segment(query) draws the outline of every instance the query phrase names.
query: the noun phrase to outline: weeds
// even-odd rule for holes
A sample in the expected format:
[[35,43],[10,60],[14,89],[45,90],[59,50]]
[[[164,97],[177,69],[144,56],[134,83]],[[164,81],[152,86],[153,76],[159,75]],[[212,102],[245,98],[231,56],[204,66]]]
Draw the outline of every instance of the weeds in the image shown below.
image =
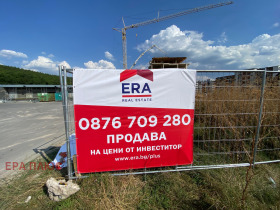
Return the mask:
[[[194,149],[198,148],[195,153],[199,154],[202,152],[206,155],[210,155],[224,164],[249,162],[250,166],[246,169],[245,184],[242,191],[241,202],[242,206],[245,206],[247,192],[255,174],[252,166],[254,153],[255,138],[258,124],[259,122],[258,118],[260,107],[261,87],[260,89],[261,80],[254,81],[254,84],[246,82],[242,85],[238,86],[232,83],[225,83],[221,80],[219,84],[203,91],[197,95],[196,111],[195,136],[197,136]],[[279,151],[280,147],[280,143],[279,139],[280,133],[280,111],[279,94],[280,92],[279,83],[269,77],[266,86],[264,97],[263,114],[260,122],[261,126],[259,141],[257,147],[258,160],[279,159],[280,155]]]
[[[67,199],[59,202],[52,201],[48,198],[47,191],[44,184],[48,177],[60,177],[61,173],[57,171],[38,171],[26,172],[13,180],[11,182],[1,186],[0,203],[0,209],[108,209],[238,209],[242,208],[255,209],[267,209],[280,207],[280,168],[279,164],[266,165],[256,166],[254,170],[255,175],[247,189],[247,195],[243,207],[239,201],[242,191],[247,183],[245,181],[247,168],[241,168],[219,169],[196,171],[165,173],[131,176],[112,176],[111,173],[100,173],[92,174],[87,178],[76,181],[82,189]],[[24,202],[29,195],[32,197],[29,203]],[[275,181],[276,186],[271,183],[270,176]]]
[[[279,164],[256,165],[253,171],[252,165],[247,168],[230,168],[195,171],[153,174],[133,176],[125,176],[115,177],[108,173],[101,173],[91,174],[88,178],[77,181],[81,188],[79,192],[67,199],[60,202],[53,202],[47,196],[47,191],[44,185],[48,177],[61,177],[62,173],[55,171],[27,171],[8,183],[1,185],[0,208],[7,209],[28,209],[33,208],[56,209],[190,209],[280,209],[280,168]],[[241,163],[246,162],[252,163],[254,143],[258,120],[260,87],[255,85],[234,87],[223,84],[224,88],[217,86],[197,94],[194,137],[194,159],[196,165]],[[261,122],[262,126],[258,146],[257,161],[279,159],[280,137],[280,110],[279,97],[280,93],[279,84],[273,84],[269,80],[265,91],[264,110]],[[29,203],[23,203],[29,195],[33,196]],[[257,81],[257,85],[261,84]]]

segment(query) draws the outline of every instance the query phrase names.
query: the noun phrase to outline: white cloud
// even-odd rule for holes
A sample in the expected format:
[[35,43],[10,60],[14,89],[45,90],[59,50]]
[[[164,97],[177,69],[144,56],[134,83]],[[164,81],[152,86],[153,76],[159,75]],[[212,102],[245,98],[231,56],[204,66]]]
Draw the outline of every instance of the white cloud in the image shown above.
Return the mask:
[[89,69],[116,69],[116,68],[113,63],[110,62],[105,60],[100,60],[97,62],[89,61],[86,63],[84,63],[85,67]]
[[[189,68],[206,69],[244,69],[256,67],[262,67],[276,65],[280,65],[280,34],[272,35],[264,34],[257,37],[249,43],[241,45],[232,46],[214,45],[214,41],[210,40],[203,40],[203,34],[193,31],[181,31],[177,26],[173,25],[163,30],[162,30],[157,34],[153,35],[150,39],[137,46],[137,51],[143,51],[155,44],[161,49],[168,53],[168,56],[177,56],[188,57],[187,62],[191,64]],[[160,56],[159,51],[151,50],[152,56]]]
[[74,69],[84,69],[82,67],[76,66],[71,67]]
[[39,57],[35,60],[33,60],[24,66],[26,67],[24,68],[37,69],[35,68],[50,69],[54,69],[56,68],[56,64],[50,59],[46,57],[42,56],[37,56]]
[[204,75],[198,75],[197,78],[198,81],[205,81],[209,80],[213,81],[216,80],[212,78]]
[[[49,54],[48,56],[49,58],[53,58],[56,57],[52,54]],[[47,53],[43,51],[40,53],[45,56],[47,55]]]
[[71,67],[66,61],[61,61],[63,62],[58,63],[58,65],[63,66],[64,66],[68,69],[72,68]]
[[218,43],[222,43],[220,44],[227,42],[227,37],[224,31],[220,36],[218,40]]
[[71,66],[65,61],[60,62],[51,60],[52,59],[42,56],[38,56],[38,58],[34,60],[31,61],[22,67],[24,68],[32,70],[40,71],[41,72],[53,74],[56,73],[57,75],[58,71],[58,65],[63,65],[67,67],[67,68],[71,68]]
[[11,57],[21,58],[25,58],[29,57],[25,54],[21,52],[15,52],[17,51],[3,49],[3,50],[0,51],[0,56],[7,58],[13,58]]
[[110,60],[114,60],[114,57],[110,52],[106,51],[105,53],[105,57]]
[[277,22],[273,24],[274,29],[275,28],[279,27],[279,22]]

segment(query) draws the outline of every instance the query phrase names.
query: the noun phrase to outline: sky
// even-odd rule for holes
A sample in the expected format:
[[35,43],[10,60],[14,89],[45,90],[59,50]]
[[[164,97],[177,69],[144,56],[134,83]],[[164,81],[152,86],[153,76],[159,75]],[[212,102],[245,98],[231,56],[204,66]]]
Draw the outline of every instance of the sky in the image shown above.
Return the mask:
[[[186,10],[211,4],[215,4],[226,1],[210,0],[143,0],[139,1],[125,0],[118,1],[112,0],[95,1],[85,0],[0,0],[0,64],[12,66],[52,74],[58,74],[58,65],[63,65],[70,68],[119,69],[123,69],[122,39],[121,33],[112,29],[123,27],[122,17],[125,25],[129,25],[179,12]],[[148,68],[148,64],[152,57],[176,56],[185,57],[190,69],[244,69],[280,65],[280,0],[234,0],[233,4],[203,11],[132,29],[127,29],[127,43],[128,69],[133,64],[140,54],[154,45],[158,47],[151,50],[141,57],[134,68],[139,69]]]

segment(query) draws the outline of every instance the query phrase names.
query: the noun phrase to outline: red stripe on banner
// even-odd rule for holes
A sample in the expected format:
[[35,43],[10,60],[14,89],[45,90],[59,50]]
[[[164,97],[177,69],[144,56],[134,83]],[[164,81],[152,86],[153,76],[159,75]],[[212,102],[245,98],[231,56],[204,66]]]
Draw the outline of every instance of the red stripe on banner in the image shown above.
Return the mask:
[[122,97],[152,97],[152,95],[122,95]]
[[137,75],[137,70],[124,70],[124,71],[120,73],[120,82],[125,81],[123,80],[129,79],[129,78],[134,76]]
[[147,69],[148,70],[137,70],[137,74],[142,77],[147,79],[151,81],[153,81],[153,72],[151,70]]
[[77,155],[77,168],[79,173],[124,170],[157,167],[193,164],[193,135],[194,113],[193,109],[148,108],[136,107],[123,107],[105,106],[83,105],[74,105]]
[[142,77],[151,81],[153,81],[153,73],[152,71],[148,69],[144,70],[131,70],[127,69],[120,73],[120,82],[121,82],[132,77],[136,75],[138,75]]

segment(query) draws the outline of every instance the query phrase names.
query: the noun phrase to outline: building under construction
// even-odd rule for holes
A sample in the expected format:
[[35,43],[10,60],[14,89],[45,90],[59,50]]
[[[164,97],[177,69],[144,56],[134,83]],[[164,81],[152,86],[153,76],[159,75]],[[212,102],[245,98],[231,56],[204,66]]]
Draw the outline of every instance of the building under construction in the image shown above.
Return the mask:
[[187,69],[187,68],[189,64],[185,63],[182,62],[188,58],[186,57],[155,57],[150,61],[148,69],[159,69],[170,68],[174,68]]

